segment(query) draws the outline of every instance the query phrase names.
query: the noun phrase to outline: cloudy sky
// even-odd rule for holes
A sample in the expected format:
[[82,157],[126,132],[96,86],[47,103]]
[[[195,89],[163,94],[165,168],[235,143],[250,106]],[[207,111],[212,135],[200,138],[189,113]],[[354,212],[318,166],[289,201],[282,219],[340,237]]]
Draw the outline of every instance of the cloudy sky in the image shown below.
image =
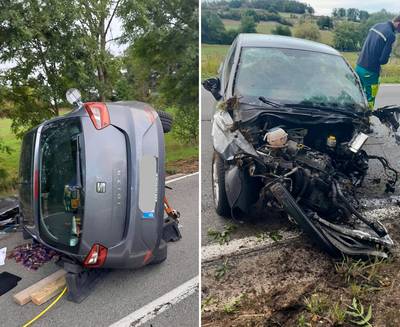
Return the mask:
[[317,14],[331,14],[333,8],[356,8],[369,11],[367,12],[375,12],[385,8],[388,12],[400,13],[400,2],[397,0],[303,0],[299,1],[304,2],[310,4],[315,10]]

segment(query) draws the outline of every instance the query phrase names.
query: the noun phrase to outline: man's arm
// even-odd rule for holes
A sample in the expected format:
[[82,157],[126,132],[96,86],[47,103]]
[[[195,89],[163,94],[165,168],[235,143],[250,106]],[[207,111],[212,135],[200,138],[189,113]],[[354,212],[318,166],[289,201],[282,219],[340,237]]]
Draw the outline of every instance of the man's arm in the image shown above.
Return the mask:
[[387,40],[384,48],[379,59],[380,64],[383,65],[387,64],[389,60],[392,49],[392,46],[395,40],[395,38],[391,38]]

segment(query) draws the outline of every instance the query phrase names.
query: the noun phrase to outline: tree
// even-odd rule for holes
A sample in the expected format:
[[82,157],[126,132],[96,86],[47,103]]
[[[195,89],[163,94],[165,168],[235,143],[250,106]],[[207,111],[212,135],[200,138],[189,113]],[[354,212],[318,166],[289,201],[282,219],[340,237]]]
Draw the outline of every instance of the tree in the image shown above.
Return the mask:
[[308,22],[304,22],[304,23],[297,25],[294,30],[294,36],[301,38],[310,40],[315,41],[319,41],[320,37],[320,32],[317,25],[313,23]]
[[344,8],[338,8],[337,11],[337,17],[340,18],[345,18],[346,16],[346,9]]
[[348,10],[347,8],[346,15],[348,20],[351,21],[355,22],[359,21],[359,19],[360,13],[358,9],[354,8],[349,8]]
[[[197,9],[199,3],[194,0],[163,0],[159,1],[151,0],[141,2],[140,15],[133,15],[137,10],[137,0],[128,0],[121,5],[119,15],[123,21],[124,31],[123,39],[128,41],[132,44],[126,54],[125,60],[134,64],[126,66],[127,72],[136,82],[131,89],[133,89],[143,81],[147,82],[152,90],[149,99],[153,104],[160,108],[175,107],[175,123],[173,131],[178,137],[179,141],[197,144],[198,132],[198,15]],[[134,66],[140,66],[142,70],[140,71],[141,79],[135,73]]]
[[229,7],[232,8],[240,8],[242,4],[242,1],[240,0],[231,0],[229,3]]
[[368,19],[369,18],[369,14],[368,12],[364,10],[360,10],[359,13],[359,15],[360,21],[364,21]]
[[341,22],[335,27],[334,32],[334,47],[341,51],[356,51],[360,49],[362,40],[361,35],[361,30],[359,24],[352,22]]
[[13,120],[12,127],[14,131],[20,133],[45,119],[59,114],[59,110],[62,103],[66,89],[74,83],[66,71],[72,70],[79,71],[79,67],[82,63],[81,58],[86,54],[78,47],[77,42],[81,36],[75,24],[78,16],[77,8],[70,1],[62,0],[58,1],[54,0],[43,2],[37,0],[21,1],[8,0],[0,3],[0,61],[10,61],[16,64],[2,74],[0,84],[9,86],[4,90],[2,99],[3,103],[13,103],[13,110],[7,112]]
[[320,16],[317,21],[317,24],[320,29],[329,29],[333,28],[333,23],[332,19],[328,16]]
[[256,29],[257,25],[253,17],[251,16],[243,15],[241,19],[240,24],[239,31],[242,33],[256,33]]
[[223,22],[217,14],[207,11],[202,11],[201,20],[201,32],[202,42],[207,43],[215,44],[219,44],[223,43],[226,31]]
[[290,28],[288,26],[276,25],[276,26],[272,31],[271,30],[272,34],[279,35],[288,36],[292,36],[292,34]]
[[117,63],[106,49],[106,36],[119,1],[104,0],[100,1],[34,0],[21,1],[13,0],[6,0],[0,3],[0,42],[0,61],[11,61],[17,63],[1,76],[2,84],[9,86],[2,101],[13,104],[13,109],[8,111],[8,116],[13,119],[12,127],[14,131],[20,135],[26,130],[48,118],[59,115],[59,108],[64,105],[65,91],[71,87],[78,87],[82,92],[85,99],[90,99],[89,94],[95,94],[102,100],[110,98],[113,81],[119,76],[119,69]]

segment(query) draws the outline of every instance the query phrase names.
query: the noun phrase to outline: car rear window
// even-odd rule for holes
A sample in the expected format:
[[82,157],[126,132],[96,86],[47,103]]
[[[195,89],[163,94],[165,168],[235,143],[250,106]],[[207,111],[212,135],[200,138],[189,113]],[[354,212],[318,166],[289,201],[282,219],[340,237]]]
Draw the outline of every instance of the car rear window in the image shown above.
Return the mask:
[[48,124],[43,128],[40,141],[40,229],[41,237],[50,244],[74,253],[78,251],[82,231],[84,208],[84,194],[83,175],[84,171],[83,148],[83,140],[81,120],[77,117],[55,121]]

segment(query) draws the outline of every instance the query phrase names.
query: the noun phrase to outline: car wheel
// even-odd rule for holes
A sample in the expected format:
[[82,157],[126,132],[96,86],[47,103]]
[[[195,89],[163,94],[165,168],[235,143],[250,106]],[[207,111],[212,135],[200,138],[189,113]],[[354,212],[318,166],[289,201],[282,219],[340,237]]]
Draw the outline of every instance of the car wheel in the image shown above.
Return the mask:
[[212,183],[213,197],[215,209],[218,215],[226,217],[231,217],[231,209],[228,202],[226,193],[225,184],[225,170],[224,161],[218,153],[215,150],[214,153],[212,163]]
[[173,119],[171,115],[164,111],[157,111],[159,117],[162,124],[163,130],[164,133],[168,133],[171,129],[172,127]]
[[151,265],[155,264],[159,264],[163,262],[167,259],[167,245],[165,241],[163,240],[162,239],[159,248],[155,251],[154,252],[154,256],[150,263]]

